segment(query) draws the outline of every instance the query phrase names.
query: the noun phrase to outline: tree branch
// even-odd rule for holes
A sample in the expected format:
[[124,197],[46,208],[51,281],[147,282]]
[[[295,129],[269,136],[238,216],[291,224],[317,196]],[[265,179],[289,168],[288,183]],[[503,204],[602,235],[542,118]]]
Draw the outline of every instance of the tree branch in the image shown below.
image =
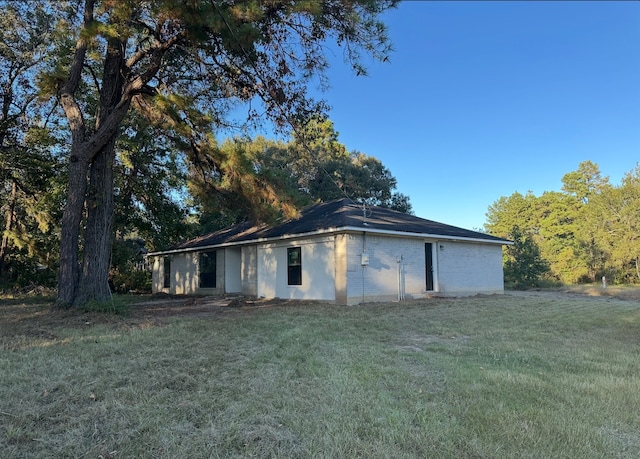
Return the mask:
[[77,91],[81,78],[84,65],[88,42],[83,32],[88,29],[93,20],[94,4],[96,0],[85,0],[85,6],[83,23],[78,40],[76,44],[76,48],[71,66],[69,70],[69,75],[62,87],[60,94],[60,102],[62,106],[69,123],[73,138],[77,140],[76,145],[79,145],[84,139],[86,126],[83,115],[79,105],[75,99],[75,92]]
[[[182,38],[182,34],[178,33],[169,39],[157,45],[150,49],[151,59],[147,70],[131,79],[125,86],[120,100],[96,131],[86,142],[83,146],[83,150],[87,158],[93,158],[115,133],[119,127],[123,118],[125,117],[131,104],[132,99],[135,95],[143,93],[148,90],[147,83],[156,75],[160,68],[164,54]],[[126,70],[130,70],[129,64],[133,58],[130,58],[125,65]]]

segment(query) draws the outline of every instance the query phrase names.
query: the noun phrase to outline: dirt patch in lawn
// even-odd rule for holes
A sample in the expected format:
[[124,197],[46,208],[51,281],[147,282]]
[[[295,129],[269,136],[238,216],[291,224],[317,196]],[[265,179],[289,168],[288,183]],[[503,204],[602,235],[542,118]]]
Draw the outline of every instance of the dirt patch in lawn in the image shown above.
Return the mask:
[[53,297],[16,299],[0,299],[0,348],[12,348],[14,344],[34,339],[38,340],[55,341],[62,329],[85,328],[97,325],[105,325],[117,328],[145,328],[163,326],[174,318],[235,316],[250,314],[259,308],[289,305],[295,302],[279,299],[259,300],[238,296],[183,296],[161,295],[142,295],[132,300],[129,310],[123,314],[113,314],[72,310],[63,310],[51,311],[51,306],[55,300]]
[[240,310],[247,312],[258,308],[296,304],[300,304],[303,302],[280,299],[257,299],[241,296],[191,296],[153,295],[142,301],[133,303],[130,315],[135,318],[190,316],[203,316],[230,313],[236,313]]

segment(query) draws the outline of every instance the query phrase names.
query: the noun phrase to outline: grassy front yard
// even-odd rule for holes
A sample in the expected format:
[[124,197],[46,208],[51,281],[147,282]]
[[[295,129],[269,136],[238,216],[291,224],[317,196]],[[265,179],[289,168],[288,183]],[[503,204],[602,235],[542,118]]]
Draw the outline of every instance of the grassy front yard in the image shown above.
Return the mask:
[[150,307],[126,317],[47,314],[47,303],[0,302],[0,457],[161,457],[165,458],[252,457],[566,457],[636,457],[640,447],[640,301],[565,293],[533,292],[522,294],[341,307],[318,304],[258,304],[254,306],[201,308],[182,315],[184,304],[174,307],[172,315]]

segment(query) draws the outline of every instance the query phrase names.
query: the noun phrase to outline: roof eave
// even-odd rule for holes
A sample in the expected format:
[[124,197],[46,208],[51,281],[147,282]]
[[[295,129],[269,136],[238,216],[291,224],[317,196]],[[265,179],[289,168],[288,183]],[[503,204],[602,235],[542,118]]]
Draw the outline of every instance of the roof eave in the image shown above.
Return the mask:
[[453,236],[434,233],[420,233],[378,229],[369,227],[346,226],[342,227],[335,227],[303,233],[287,234],[275,237],[250,239],[246,240],[184,248],[162,251],[150,252],[145,256],[158,256],[199,251],[261,243],[268,243],[292,239],[345,232],[369,233],[400,237],[425,238],[441,240],[447,240],[455,242],[465,242],[480,243],[500,245],[512,245],[513,241],[503,240],[495,240],[480,238],[472,238],[460,236]]
[[484,243],[502,245],[512,245],[513,242],[505,240],[496,240],[481,238],[472,238],[461,236],[453,236],[434,233],[421,233],[379,229],[364,227],[344,227],[342,230],[356,232],[364,232],[387,235],[394,236],[400,236],[420,238],[426,238],[442,240],[446,240],[464,242],[469,242]]
[[148,253],[147,256],[153,256],[168,255],[178,253],[183,253],[221,248],[254,244],[261,243],[268,243],[282,240],[313,236],[329,234],[340,232],[342,228],[330,228],[326,229],[303,233],[287,234],[275,237],[258,238],[239,241],[228,242],[216,244],[206,245],[184,248],[153,252]]

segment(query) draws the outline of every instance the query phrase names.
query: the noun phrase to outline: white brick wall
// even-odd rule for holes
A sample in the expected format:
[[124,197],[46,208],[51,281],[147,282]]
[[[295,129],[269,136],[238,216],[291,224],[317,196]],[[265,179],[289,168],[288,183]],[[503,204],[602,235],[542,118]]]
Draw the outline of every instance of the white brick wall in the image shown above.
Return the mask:
[[437,251],[439,278],[439,290],[443,293],[453,295],[459,295],[481,293],[500,293],[504,292],[502,261],[502,249],[500,245],[495,245],[442,241],[438,243]]
[[217,285],[219,286],[224,285],[224,293],[238,293],[242,291],[242,283],[241,279],[242,267],[242,262],[241,247],[230,247],[223,249],[224,257],[224,270],[217,269]]
[[164,274],[163,259],[165,257],[159,256],[153,257],[152,272],[152,292],[154,293],[163,292],[163,278]]
[[257,246],[255,245],[241,247],[241,274],[242,294],[253,296],[257,296],[258,292],[258,287]]
[[[429,240],[418,238],[405,238],[386,236],[355,234],[349,234],[347,241],[347,275],[348,279],[347,296],[348,304],[371,301],[390,300],[398,300],[400,290],[406,299],[426,296],[426,279],[425,242],[433,243],[434,290],[439,293],[450,295],[466,295],[478,293],[503,293],[502,254],[501,246],[484,244]],[[368,255],[369,263],[366,267],[360,264],[363,251]],[[398,279],[399,258],[402,257],[401,280]]]
[[198,254],[195,252],[190,252],[188,253],[175,254],[171,256],[171,287],[170,292],[174,294],[195,294],[198,284],[197,279]]
[[[335,275],[334,236],[302,239],[258,245],[258,296],[269,298],[303,299],[326,300],[331,301],[335,300]],[[302,285],[288,285],[287,256],[288,247],[301,247],[302,271]]]
[[220,294],[224,293],[225,272],[225,249],[218,249],[216,257],[216,288],[202,289],[199,288],[199,252],[191,252],[174,254],[168,255],[171,261],[171,267],[170,288],[164,288],[164,256],[154,257],[152,277],[152,292],[162,292],[174,294]]
[[[414,239],[356,234],[348,235],[347,275],[348,279],[348,303],[351,304],[365,301],[394,300],[398,299],[399,288],[403,289],[405,297],[410,297],[424,295],[426,287],[424,253],[424,241],[420,239]],[[366,267],[361,265],[361,256],[363,252],[368,253],[369,263]],[[401,282],[399,286],[398,273],[401,264]],[[397,262],[401,257],[402,263]]]

